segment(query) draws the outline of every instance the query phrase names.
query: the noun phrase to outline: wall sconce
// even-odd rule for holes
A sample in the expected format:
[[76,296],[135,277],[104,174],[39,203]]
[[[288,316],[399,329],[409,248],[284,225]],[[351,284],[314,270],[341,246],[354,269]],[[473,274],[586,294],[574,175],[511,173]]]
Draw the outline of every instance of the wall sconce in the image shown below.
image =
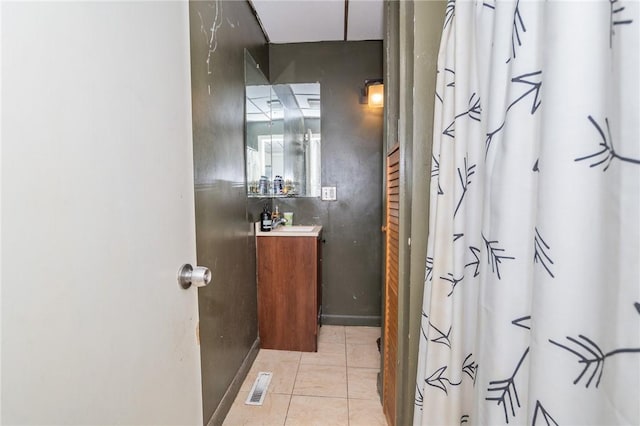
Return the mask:
[[372,79],[370,80],[365,80],[365,85],[362,91],[360,103],[363,104],[367,103],[369,107],[379,108],[384,106],[384,87],[383,80],[379,79]]

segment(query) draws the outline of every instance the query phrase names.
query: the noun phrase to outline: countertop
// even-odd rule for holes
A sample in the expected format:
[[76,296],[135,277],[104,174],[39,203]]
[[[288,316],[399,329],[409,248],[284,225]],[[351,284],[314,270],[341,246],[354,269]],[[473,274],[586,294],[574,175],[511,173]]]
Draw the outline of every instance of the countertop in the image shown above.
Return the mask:
[[318,237],[322,229],[322,225],[296,225],[290,226],[280,225],[274,230],[264,232],[260,230],[260,222],[256,222],[255,227],[256,237]]

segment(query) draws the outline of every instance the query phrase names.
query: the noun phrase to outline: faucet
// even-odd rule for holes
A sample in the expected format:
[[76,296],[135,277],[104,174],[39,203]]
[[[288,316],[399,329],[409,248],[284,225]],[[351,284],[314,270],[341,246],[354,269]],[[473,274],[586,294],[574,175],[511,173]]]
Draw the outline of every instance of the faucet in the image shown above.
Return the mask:
[[273,221],[272,222],[272,229],[274,229],[278,226],[280,225],[284,225],[287,221],[287,219],[283,218],[279,218]]

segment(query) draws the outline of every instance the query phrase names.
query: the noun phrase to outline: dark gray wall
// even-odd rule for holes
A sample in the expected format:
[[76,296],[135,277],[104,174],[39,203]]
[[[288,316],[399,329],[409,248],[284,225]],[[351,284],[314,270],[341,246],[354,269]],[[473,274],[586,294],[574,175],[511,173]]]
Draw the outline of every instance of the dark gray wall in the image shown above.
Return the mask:
[[[245,185],[244,122],[244,49],[248,48],[263,70],[268,69],[268,53],[263,34],[247,2],[239,1],[205,2],[195,1],[190,3],[191,63],[196,215],[196,235],[198,264],[209,267],[214,275],[209,287],[199,289],[200,340],[201,344],[203,390],[203,421],[220,424],[233,400],[234,389],[243,370],[243,362],[251,354],[257,338],[257,308],[255,274],[255,246],[252,225],[254,206],[248,207]],[[216,28],[211,46],[211,27]]]
[[360,92],[366,79],[382,78],[382,41],[366,41],[362,42],[331,42],[270,45],[270,79],[273,84],[288,83],[321,82],[322,186],[337,186],[338,201],[322,201],[318,198],[276,199],[281,211],[293,211],[295,224],[322,224],[325,243],[323,247],[323,321],[328,324],[379,325],[381,313],[382,199],[381,193],[383,144],[382,140],[383,108],[373,109],[360,103]]

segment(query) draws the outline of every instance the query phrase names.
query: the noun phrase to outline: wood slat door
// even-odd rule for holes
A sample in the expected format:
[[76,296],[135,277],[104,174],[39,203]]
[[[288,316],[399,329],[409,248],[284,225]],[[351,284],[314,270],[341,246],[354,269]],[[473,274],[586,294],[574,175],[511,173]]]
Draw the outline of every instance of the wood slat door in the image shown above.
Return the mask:
[[396,375],[398,328],[398,276],[399,254],[399,182],[400,168],[399,161],[400,157],[399,148],[397,143],[391,150],[387,157],[386,178],[386,197],[387,201],[385,222],[386,240],[385,263],[386,267],[385,282],[384,325],[383,374],[383,410],[390,426],[395,425],[396,403]]

